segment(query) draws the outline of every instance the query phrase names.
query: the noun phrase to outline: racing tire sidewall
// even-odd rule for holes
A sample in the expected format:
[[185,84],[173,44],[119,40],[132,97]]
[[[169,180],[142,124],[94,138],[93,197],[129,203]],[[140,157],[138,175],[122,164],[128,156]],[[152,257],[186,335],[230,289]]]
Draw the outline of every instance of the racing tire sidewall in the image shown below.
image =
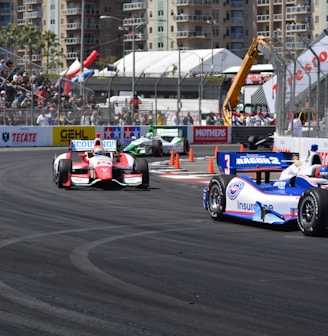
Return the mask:
[[255,150],[253,149],[257,149],[257,146],[255,145],[258,140],[258,137],[256,136],[250,136],[248,139],[249,148]]
[[70,173],[72,168],[72,161],[68,159],[62,159],[59,161],[58,168],[58,175],[57,184],[58,188],[65,188],[64,183],[66,183],[70,177]]
[[297,218],[298,225],[303,234],[309,236],[322,236],[326,230],[327,222],[326,206],[325,202],[328,195],[328,191],[320,188],[312,188],[305,190],[300,198],[297,211],[298,213],[298,220]]
[[148,161],[144,158],[136,158],[136,167],[138,171],[142,174],[142,183],[138,188],[146,189],[149,185],[149,179],[150,181],[149,174],[149,170]]
[[207,208],[210,215],[212,219],[219,220],[223,219],[224,215],[223,214],[226,208],[226,189],[229,183],[234,176],[230,175],[220,175],[216,176],[213,176],[209,184],[206,202]]
[[184,147],[183,145],[183,153],[187,155],[189,154],[190,148],[190,144],[188,139],[186,138],[184,138],[183,143]]

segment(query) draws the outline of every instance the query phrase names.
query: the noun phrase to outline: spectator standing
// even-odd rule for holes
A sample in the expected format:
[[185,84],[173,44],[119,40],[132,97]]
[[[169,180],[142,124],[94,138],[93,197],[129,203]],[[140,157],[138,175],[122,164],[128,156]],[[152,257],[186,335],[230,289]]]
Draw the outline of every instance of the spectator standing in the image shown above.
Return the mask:
[[257,111],[257,112],[254,118],[254,126],[262,126],[263,121],[263,117],[262,116],[261,111]]
[[98,110],[93,110],[90,120],[91,124],[92,125],[96,126],[101,124],[101,119],[99,115]]
[[164,119],[161,111],[158,111],[157,116],[157,125],[160,126],[164,125]]
[[85,126],[89,126],[90,124],[90,117],[87,112],[88,111],[84,111],[84,112],[81,118],[80,124]]
[[294,113],[293,120],[289,123],[288,127],[288,131],[292,136],[293,137],[302,137],[302,123],[300,119],[298,118],[298,114],[296,113]]
[[270,118],[267,112],[263,112],[263,126],[270,126],[272,124],[273,120],[274,119]]
[[91,95],[87,102],[87,107],[92,110],[97,109],[98,105],[97,107],[97,102],[94,96],[95,95]]
[[175,126],[177,126],[181,124],[180,121],[179,114],[177,110],[174,114],[173,118],[172,119],[172,124]]
[[132,125],[132,117],[131,112],[127,112],[126,117],[126,125]]
[[189,111],[185,117],[184,116],[183,123],[185,125],[193,125],[194,121],[192,117],[190,112]]
[[75,125],[76,123],[76,121],[74,117],[73,116],[72,111],[68,111],[66,119],[66,124],[69,125]]
[[210,111],[206,119],[206,124],[207,126],[211,126],[216,124],[216,120],[215,119],[214,114],[211,110],[211,113]]
[[6,106],[6,93],[3,89],[0,93],[0,110],[4,110]]
[[243,121],[241,117],[240,113],[235,111],[234,113],[233,111],[232,122],[232,126],[236,126],[238,127],[243,126]]
[[255,115],[251,112],[249,112],[246,118],[245,123],[246,121],[246,126],[254,126],[255,121],[254,116]]
[[134,112],[138,112],[139,110],[139,105],[141,104],[141,100],[139,98],[137,94],[133,94],[135,95],[130,99],[130,107],[133,113]]
[[49,125],[49,121],[47,115],[46,117],[45,112],[43,109],[38,117],[37,116],[36,124],[40,126],[47,126]]

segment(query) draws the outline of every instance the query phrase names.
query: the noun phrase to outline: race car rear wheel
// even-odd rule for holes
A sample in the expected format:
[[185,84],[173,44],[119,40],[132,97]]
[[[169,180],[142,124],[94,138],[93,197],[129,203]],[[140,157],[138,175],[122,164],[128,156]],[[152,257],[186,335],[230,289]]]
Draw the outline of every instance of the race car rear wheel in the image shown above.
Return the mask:
[[189,140],[186,138],[184,138],[184,142],[183,153],[187,155],[189,154],[190,148]]
[[209,184],[208,188],[207,201],[206,199],[207,204],[207,208],[210,215],[213,219],[217,220],[221,220],[223,217],[223,213],[226,207],[226,189],[229,183],[234,176],[232,175],[216,175],[218,176],[213,176]]
[[136,168],[142,175],[142,184],[139,186],[138,187],[143,189],[148,188],[149,184],[149,170],[148,161],[144,158],[136,158]]
[[250,149],[253,150],[257,149],[257,145],[256,144],[259,140],[260,139],[256,136],[250,136],[248,139],[248,144]]
[[71,172],[72,166],[72,161],[68,159],[62,159],[59,161],[58,170],[58,175],[57,184],[58,188],[65,188],[67,187],[63,185],[68,181],[69,177],[70,179],[69,173]]
[[319,188],[311,188],[306,190],[305,190],[300,198],[298,205],[298,225],[300,229],[305,235],[312,236],[322,236],[326,230],[328,217],[327,214],[325,201],[328,196],[328,190],[323,189]]
[[153,156],[158,157],[162,157],[163,155],[163,145],[161,140],[154,140],[152,143],[152,152]]

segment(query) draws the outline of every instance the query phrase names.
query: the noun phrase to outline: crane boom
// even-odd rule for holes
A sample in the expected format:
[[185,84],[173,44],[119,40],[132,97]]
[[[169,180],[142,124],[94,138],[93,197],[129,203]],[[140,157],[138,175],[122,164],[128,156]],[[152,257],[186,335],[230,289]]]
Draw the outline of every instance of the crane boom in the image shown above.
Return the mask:
[[257,36],[253,41],[247,52],[245,56],[238,72],[231,85],[229,89],[225,100],[222,106],[222,114],[225,127],[226,126],[231,126],[232,112],[237,106],[239,102],[238,97],[252,66],[257,58],[258,52],[258,45],[263,44],[267,45],[267,44],[263,36]]

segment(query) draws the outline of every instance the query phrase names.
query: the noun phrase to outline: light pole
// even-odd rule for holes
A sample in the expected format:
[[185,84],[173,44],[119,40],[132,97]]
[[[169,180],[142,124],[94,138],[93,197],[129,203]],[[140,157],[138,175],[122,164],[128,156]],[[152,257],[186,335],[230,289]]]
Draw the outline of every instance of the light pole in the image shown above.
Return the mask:
[[85,99],[84,94],[84,18],[85,4],[85,0],[82,0],[81,7],[82,7],[81,14],[81,32],[80,59],[80,72],[79,76],[80,88],[80,98],[82,95],[83,104]]
[[[132,37],[132,81],[131,85],[132,97],[133,100],[135,93],[135,32],[136,26],[132,24],[133,25],[129,25],[129,27],[132,31],[133,36]],[[123,23],[123,27],[124,25],[124,20],[120,18],[113,16],[100,16],[100,19],[104,19],[111,20],[111,19],[119,21]],[[134,104],[132,104],[132,124],[134,124]],[[125,72],[125,60],[124,58],[124,65],[123,63],[124,70],[124,74]],[[124,48],[124,54],[125,52],[125,46]],[[123,55],[123,59],[125,56],[126,55]],[[124,45],[124,40],[123,42],[123,47]]]
[[211,68],[211,72],[213,75],[214,67],[214,50],[213,52],[214,46],[214,24],[218,23],[213,19],[205,21],[209,24],[211,24],[211,47],[212,53]]
[[177,106],[178,118],[180,117],[181,105],[181,51],[180,46],[177,42],[178,48],[178,78],[177,95]]

